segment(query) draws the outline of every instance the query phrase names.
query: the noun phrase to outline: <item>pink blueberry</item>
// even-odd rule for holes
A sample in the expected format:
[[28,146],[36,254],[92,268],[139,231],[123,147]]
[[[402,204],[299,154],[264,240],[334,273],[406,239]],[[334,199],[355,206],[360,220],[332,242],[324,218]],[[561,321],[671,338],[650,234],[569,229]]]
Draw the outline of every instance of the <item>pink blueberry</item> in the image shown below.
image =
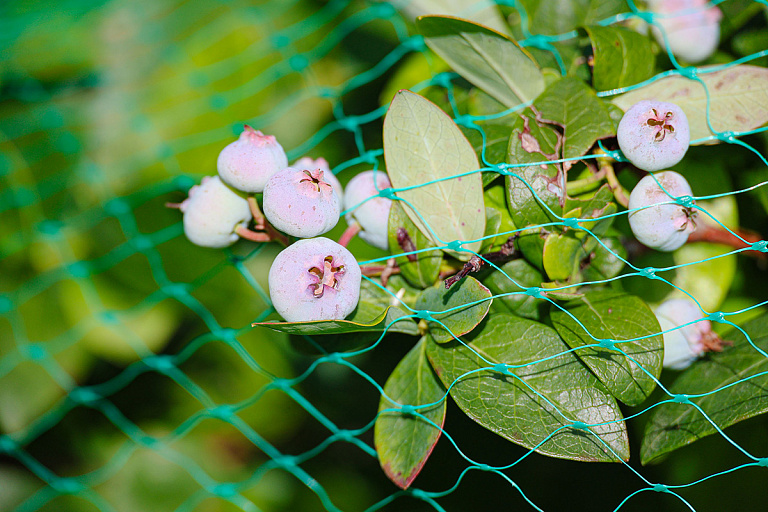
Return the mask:
[[693,196],[690,186],[683,176],[673,171],[665,171],[646,176],[637,184],[630,194],[628,206],[629,211],[628,218],[631,229],[637,240],[649,247],[662,251],[672,251],[681,247],[696,228],[695,219],[696,211],[689,207],[674,203],[674,197]]
[[710,320],[705,320],[703,314],[695,302],[688,299],[668,299],[653,311],[659,321],[662,331],[670,331],[663,334],[664,346],[664,353],[663,366],[670,369],[681,370],[686,368],[705,352],[722,350],[723,342],[717,334],[712,331]]
[[340,199],[331,185],[325,180],[323,171],[319,169],[311,170],[304,170],[288,167],[270,177],[264,188],[263,212],[268,221],[276,228],[290,235],[305,238],[315,237],[332,229],[339,221],[341,209]]
[[345,248],[333,241],[323,237],[299,240],[279,253],[271,266],[268,279],[270,296],[275,310],[288,322],[343,319],[355,309],[359,301],[361,278],[361,270],[353,255]]
[[310,171],[318,169],[323,171],[323,177],[325,181],[332,185],[339,198],[343,198],[343,189],[338,179],[331,170],[329,164],[326,159],[322,158],[313,159],[305,156],[297,160],[291,167],[292,167],[302,170],[308,170]]
[[349,210],[345,217],[347,223],[351,225],[356,222],[360,225],[361,229],[359,236],[368,243],[383,250],[388,250],[389,246],[388,239],[388,220],[392,201],[385,197],[378,196],[379,191],[391,187],[391,183],[387,175],[382,171],[369,170],[361,173],[352,178],[346,187],[343,202],[344,209]]
[[188,198],[183,201],[179,207],[183,214],[183,226],[186,237],[193,243],[200,246],[219,248],[229,246],[240,238],[234,231],[239,226],[246,227],[252,218],[251,210],[246,199],[221,181],[220,176],[208,176],[203,178],[201,184],[194,186],[190,189]]
[[698,63],[710,57],[717,48],[720,37],[720,21],[722,17],[722,13],[718,7],[714,6],[707,7],[709,0],[650,0],[648,6],[651,11],[659,15],[655,19],[652,31],[659,44],[665,45],[662,29],[666,35],[669,50],[677,57],[691,63]]
[[668,168],[678,163],[683,158],[689,146],[690,138],[688,121],[684,112],[676,104],[657,101],[641,100],[626,111],[618,126],[617,136],[620,149],[630,162],[638,168],[651,172]]
[[219,155],[217,163],[218,172],[224,182],[241,191],[251,193],[259,193],[263,191],[266,181],[275,173],[288,166],[287,158],[283,149],[274,136],[267,135],[246,125],[238,140],[225,147]]

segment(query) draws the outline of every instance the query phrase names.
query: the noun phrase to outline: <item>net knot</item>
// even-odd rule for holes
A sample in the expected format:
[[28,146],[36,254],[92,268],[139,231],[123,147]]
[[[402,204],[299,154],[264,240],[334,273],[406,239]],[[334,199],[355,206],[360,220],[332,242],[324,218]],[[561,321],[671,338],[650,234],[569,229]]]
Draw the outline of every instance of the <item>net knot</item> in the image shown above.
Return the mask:
[[162,373],[166,373],[175,367],[171,356],[165,355],[157,355],[143,359],[143,363],[150,368]]
[[520,45],[523,47],[529,46],[541,49],[547,50],[552,48],[548,37],[540,34],[536,34],[526,38],[520,41]]
[[455,125],[456,124],[467,128],[471,128],[475,126],[473,119],[470,115],[461,115],[454,118]]
[[395,7],[388,3],[378,3],[370,7],[370,11],[372,16],[384,19],[388,19],[392,17],[396,12]]
[[333,436],[336,440],[348,442],[349,442],[356,437],[355,436],[351,431],[345,430],[340,430]]
[[289,57],[289,64],[291,68],[295,71],[299,72],[303,70],[309,66],[309,59],[305,56],[301,54],[297,54]]
[[162,287],[163,292],[168,296],[174,298],[181,298],[188,294],[187,293],[189,285],[185,283],[170,283]]
[[402,43],[405,48],[414,51],[425,51],[426,47],[423,36],[419,35],[414,35],[406,40]]
[[87,278],[90,274],[89,265],[85,262],[80,261],[70,264],[67,268],[69,272],[73,277],[78,278]]
[[536,298],[544,298],[542,293],[542,289],[539,287],[529,287],[531,288],[527,288],[524,292],[525,294]]
[[510,374],[509,370],[508,365],[503,363],[499,363],[494,365],[493,368],[494,371],[499,373],[506,374]]
[[731,131],[726,131],[715,134],[717,135],[715,136],[720,140],[724,142],[731,142],[735,141],[735,133]]
[[84,490],[84,486],[75,480],[70,478],[60,478],[50,482],[51,487],[63,494],[74,494]]
[[401,405],[400,406],[400,410],[403,415],[412,415],[416,413],[416,408],[412,405],[407,404],[403,404]]
[[601,348],[603,348],[611,350],[617,350],[616,346],[614,341],[609,339],[603,339],[605,340],[600,340],[598,344]]
[[463,242],[458,240],[454,240],[446,245],[446,249],[449,250],[456,251],[460,250],[463,244]]
[[449,72],[441,72],[433,77],[431,80],[432,85],[438,86],[447,89],[451,87],[451,80],[454,75]]
[[647,267],[641,270],[640,269],[640,274],[644,277],[651,279],[659,279],[659,278],[655,273],[657,269],[656,269],[652,267]]
[[222,483],[211,486],[207,489],[210,493],[222,498],[229,498],[234,496],[238,493],[237,489],[233,483]]
[[35,343],[31,343],[19,347],[19,350],[31,360],[41,360],[46,358],[48,354],[46,349],[42,345]]
[[723,312],[717,311],[719,312],[715,312],[708,314],[707,319],[711,321],[720,323],[724,323],[724,320],[725,316]]
[[495,468],[487,464],[481,463],[483,464],[476,464],[476,468],[483,471],[493,471],[496,469]]
[[392,200],[396,200],[397,199],[393,188],[387,188],[380,190],[378,195],[381,197]]
[[4,435],[5,436],[0,436],[0,452],[5,453],[10,453],[16,451],[17,443],[13,439],[9,437]]
[[757,461],[757,465],[763,467],[768,467],[768,457],[763,457],[765,458],[762,458]]
[[669,492],[669,490],[667,486],[663,484],[654,484],[651,488],[653,491],[658,492]]
[[221,328],[211,332],[218,339],[222,341],[231,342],[236,342],[236,331],[231,328]]
[[5,313],[13,309],[13,303],[10,299],[6,297],[0,296],[0,314]]
[[172,184],[174,188],[178,190],[183,192],[187,192],[191,187],[195,185],[195,181],[191,177],[187,176],[176,176],[173,180]]
[[227,420],[234,415],[234,410],[232,406],[227,404],[222,404],[208,410],[209,415],[214,418],[222,420]]
[[69,392],[69,398],[73,401],[77,403],[86,405],[97,401],[102,398],[100,394],[90,389],[86,388],[76,388]]
[[290,44],[291,40],[289,37],[283,34],[277,34],[271,37],[271,43],[273,47],[277,50],[279,50],[286,47]]
[[682,76],[689,79],[694,80],[698,80],[698,68],[691,66],[687,67],[684,67],[677,70],[681,77]]
[[414,498],[425,500],[429,498],[428,494],[424,491],[420,489],[410,489],[409,491]]
[[672,401],[675,403],[688,404],[692,405],[692,403],[689,398],[689,395],[685,394],[677,394],[672,397]]
[[695,201],[692,196],[686,195],[684,196],[676,197],[675,200],[676,203],[686,208],[691,208],[695,205]]
[[655,19],[655,15],[651,12],[645,11],[638,11],[636,12],[635,13],[635,17],[649,24],[653,24]]
[[576,218],[566,218],[562,221],[564,225],[569,228],[574,229],[580,228],[580,219]]
[[427,310],[419,310],[414,312],[414,314],[417,318],[426,320],[430,321],[434,319],[433,318],[431,314],[431,311]]
[[574,421],[571,426],[576,429],[579,430],[588,430],[588,428],[587,424],[581,421]]
[[768,252],[768,241],[762,240],[757,242],[756,242],[751,245],[752,250],[754,250],[762,252]]
[[151,239],[147,236],[143,235],[139,235],[131,239],[131,243],[138,251],[142,252],[150,249],[153,245]]
[[112,216],[119,216],[130,212],[130,206],[124,199],[118,198],[109,200],[104,207],[106,213]]
[[344,117],[337,120],[341,127],[348,131],[353,132],[358,129],[359,123],[357,119],[353,117]]
[[344,360],[341,354],[337,352],[326,355],[326,360],[332,363],[341,364]]

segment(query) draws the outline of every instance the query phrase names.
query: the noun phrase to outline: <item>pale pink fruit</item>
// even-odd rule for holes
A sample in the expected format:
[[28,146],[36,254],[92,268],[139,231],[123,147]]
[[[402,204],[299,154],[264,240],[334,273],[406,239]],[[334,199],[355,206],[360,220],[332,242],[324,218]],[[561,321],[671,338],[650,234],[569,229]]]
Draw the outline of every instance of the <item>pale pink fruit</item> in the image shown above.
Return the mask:
[[676,104],[657,101],[642,100],[631,107],[623,116],[618,126],[617,136],[620,149],[630,162],[638,168],[651,172],[668,168],[678,163],[688,150],[690,139],[688,120],[684,112]]
[[246,125],[238,140],[225,147],[219,155],[217,163],[218,172],[224,182],[241,191],[251,193],[259,193],[263,191],[266,182],[275,173],[288,166],[287,158],[283,149],[274,136],[267,135]]
[[356,175],[346,186],[343,202],[344,209],[349,210],[344,217],[349,226],[356,222],[362,227],[359,236],[368,243],[383,250],[388,250],[389,246],[388,239],[388,224],[389,214],[392,202],[389,198],[379,196],[379,191],[391,187],[391,183],[387,175],[382,171],[369,170]]
[[709,0],[650,0],[648,6],[651,11],[659,15],[652,26],[652,31],[659,44],[665,45],[662,29],[666,33],[669,50],[677,57],[691,63],[698,63],[710,57],[718,47],[720,36],[720,21],[723,14],[717,6],[706,7]]
[[323,237],[299,240],[279,253],[271,266],[268,279],[270,296],[276,311],[288,322],[342,319],[354,311],[359,301],[361,278],[361,270],[353,255],[345,248],[333,241]]
[[319,169],[323,171],[323,178],[327,183],[331,184],[340,199],[343,197],[343,188],[337,177],[333,173],[330,168],[329,164],[326,159],[322,158],[313,159],[305,156],[299,159],[291,166],[300,170],[307,170],[311,171]]
[[189,191],[189,197],[180,204],[179,208],[183,214],[183,226],[186,237],[193,243],[200,246],[219,248],[229,246],[240,238],[234,231],[240,226],[246,227],[252,216],[247,200],[220,180],[219,176],[208,176],[203,178],[201,184],[192,187]]
[[315,237],[332,229],[339,221],[341,209],[340,200],[332,186],[324,178],[324,171],[317,169],[310,171],[288,167],[271,176],[264,188],[263,212],[268,221],[276,228],[290,235],[305,238]]

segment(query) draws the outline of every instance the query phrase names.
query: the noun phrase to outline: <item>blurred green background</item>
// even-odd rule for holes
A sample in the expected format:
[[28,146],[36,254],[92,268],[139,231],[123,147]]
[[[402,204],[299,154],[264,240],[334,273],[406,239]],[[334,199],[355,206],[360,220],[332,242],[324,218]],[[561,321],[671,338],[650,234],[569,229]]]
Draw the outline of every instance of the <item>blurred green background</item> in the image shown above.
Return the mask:
[[[163,205],[181,200],[190,186],[215,170],[217,154],[248,123],[279,138],[291,161],[302,156],[326,157],[344,182],[376,161],[381,144],[382,91],[405,57],[421,49],[410,24],[386,4],[361,0],[186,1],[180,0],[33,0],[3,2],[0,12],[0,510],[91,511],[366,510],[435,510],[431,503],[403,495],[384,477],[370,448],[379,392],[360,373],[382,383],[413,340],[391,336],[373,353],[353,359],[361,373],[340,364],[320,363],[295,351],[286,336],[249,325],[270,315],[265,275],[278,248],[243,242],[223,251],[195,247],[183,237],[179,212]],[[506,473],[534,503],[546,510],[580,509],[611,510],[645,483],[627,467],[559,461],[532,454]],[[437,502],[447,510],[532,509],[515,486],[496,475],[471,470],[459,481],[467,464],[444,438],[415,485],[431,491],[451,491]],[[715,435],[654,468],[636,468],[650,482],[686,483],[745,462],[727,442]],[[766,472],[751,468],[679,490],[712,510],[744,510],[735,504],[762,502]],[[451,405],[447,430],[465,454],[482,464],[506,464],[528,453],[470,422]],[[756,454],[768,451],[767,420],[758,418],[728,430],[732,439]],[[677,498],[644,492],[621,510],[688,510]],[[380,255],[355,240],[351,247],[361,259]],[[633,428],[636,451],[643,418]]]

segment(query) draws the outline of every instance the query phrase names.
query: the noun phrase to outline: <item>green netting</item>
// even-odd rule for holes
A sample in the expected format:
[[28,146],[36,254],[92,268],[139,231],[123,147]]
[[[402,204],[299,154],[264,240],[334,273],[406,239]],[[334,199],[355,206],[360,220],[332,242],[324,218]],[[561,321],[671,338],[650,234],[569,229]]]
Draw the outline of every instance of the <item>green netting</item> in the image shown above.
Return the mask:
[[[465,85],[456,73],[442,70],[413,27],[407,1],[390,4],[363,0],[228,2],[117,0],[42,1],[6,2],[0,12],[0,376],[0,509],[32,510],[484,510],[494,508],[529,510],[762,510],[768,449],[764,416],[723,431],[691,398],[727,392],[743,379],[702,394],[674,394],[662,377],[651,402],[624,412],[640,433],[650,411],[668,401],[693,407],[718,433],[674,454],[660,465],[642,467],[635,457],[621,464],[588,464],[547,458],[503,440],[466,420],[453,405],[443,438],[414,487],[402,492],[387,480],[378,465],[372,439],[382,384],[415,338],[386,332],[362,350],[308,357],[293,347],[314,342],[311,338],[292,337],[250,325],[273,316],[265,280],[278,246],[243,241],[224,251],[197,248],[184,239],[179,213],[163,205],[180,200],[200,177],[214,173],[217,154],[246,123],[278,136],[291,161],[306,154],[326,157],[343,183],[361,170],[384,167],[381,127],[392,93],[389,79],[404,64],[421,54],[430,77],[403,74],[397,83],[416,92],[440,90],[457,124],[482,137],[482,168],[473,172],[513,176],[521,166],[490,158],[482,122],[523,110],[525,104],[489,115],[470,115],[457,99]],[[755,300],[727,303],[707,315],[714,324],[742,331],[758,355],[768,356],[741,327],[746,318],[768,305],[764,268],[739,252],[768,252],[765,240],[749,242],[733,231],[720,204],[696,209],[745,241],[745,247],[703,255],[691,262],[653,261],[642,267],[619,254],[581,224],[601,219],[565,219],[550,211],[557,224],[584,231],[628,266],[615,280],[680,288],[672,277],[687,269],[726,273],[739,262],[755,282],[736,283]],[[729,198],[732,211],[745,195],[765,197],[768,182],[765,128],[740,133],[719,132],[709,123],[713,141],[739,146],[743,181],[714,183],[697,201]],[[546,36],[537,32],[525,1],[496,1],[519,26],[519,43],[566,74],[561,43],[582,36],[575,30]],[[708,68],[682,67],[668,54],[674,68],[647,81],[676,75],[704,84],[705,75],[745,62],[765,62],[761,24],[757,35],[734,50],[744,58]],[[723,31],[736,30],[768,6],[765,1],[714,1],[727,13]],[[592,12],[599,25],[652,18],[630,0],[620,14]],[[362,264],[375,264],[391,258],[357,240],[349,245]],[[518,291],[493,296],[526,295],[566,311],[539,288],[520,285]],[[489,363],[455,381],[486,371],[514,379],[514,366]],[[613,349],[632,359],[622,345],[632,341],[596,337],[590,346]],[[436,312],[409,308],[412,319],[442,322]],[[432,404],[397,405],[390,409],[417,416]],[[461,252],[473,240],[443,240],[444,248]],[[605,423],[563,425],[585,434]],[[642,85],[597,93],[609,98]],[[706,166],[708,145],[693,153]],[[748,377],[757,386],[764,385],[764,371]],[[513,235],[519,230],[491,234],[482,239]],[[380,193],[396,200],[397,189]],[[583,161],[590,156],[549,161]],[[669,199],[689,205],[690,197]],[[604,148],[617,161],[621,153]],[[604,216],[626,218],[626,211]],[[630,440],[635,454],[640,438]]]

